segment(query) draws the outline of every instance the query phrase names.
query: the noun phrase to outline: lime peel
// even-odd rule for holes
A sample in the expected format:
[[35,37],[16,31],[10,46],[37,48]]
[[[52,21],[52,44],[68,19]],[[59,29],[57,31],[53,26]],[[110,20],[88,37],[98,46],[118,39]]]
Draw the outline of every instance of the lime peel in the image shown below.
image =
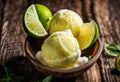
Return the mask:
[[115,61],[115,65],[116,69],[120,72],[120,53],[119,53],[116,58]]
[[93,22],[95,27],[95,35],[93,40],[89,48],[91,48],[95,43],[99,36],[99,30],[98,26],[94,20],[90,21]]
[[52,18],[52,13],[49,8],[41,4],[35,4],[35,6],[37,13],[39,19],[46,30],[50,29],[49,28],[49,24]]

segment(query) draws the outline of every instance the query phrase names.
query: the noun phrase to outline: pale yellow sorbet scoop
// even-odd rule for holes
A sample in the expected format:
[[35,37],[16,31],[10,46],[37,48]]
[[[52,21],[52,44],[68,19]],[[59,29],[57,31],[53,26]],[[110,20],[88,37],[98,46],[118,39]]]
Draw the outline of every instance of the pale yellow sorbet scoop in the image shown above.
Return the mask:
[[[84,61],[80,59],[81,51],[79,47],[79,45],[76,39],[73,35],[71,31],[70,30],[66,30],[64,31],[60,31],[52,33],[44,42],[41,49],[41,52],[38,52],[36,55],[36,59],[37,57],[38,61],[45,65],[47,65],[51,67],[62,68],[68,68],[75,67],[78,63],[81,64],[82,64],[82,61]],[[85,56],[84,58],[86,63],[88,60]]]

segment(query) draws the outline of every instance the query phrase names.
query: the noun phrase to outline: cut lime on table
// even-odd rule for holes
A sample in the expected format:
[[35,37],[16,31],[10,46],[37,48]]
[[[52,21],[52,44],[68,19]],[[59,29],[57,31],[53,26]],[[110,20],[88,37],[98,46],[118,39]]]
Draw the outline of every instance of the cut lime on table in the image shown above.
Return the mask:
[[24,28],[27,33],[31,36],[35,38],[40,38],[45,36],[48,35],[48,34],[40,21],[38,15],[34,4],[30,5],[32,6],[29,6],[24,15]]
[[120,53],[119,53],[116,58],[115,61],[115,65],[116,69],[120,72]]

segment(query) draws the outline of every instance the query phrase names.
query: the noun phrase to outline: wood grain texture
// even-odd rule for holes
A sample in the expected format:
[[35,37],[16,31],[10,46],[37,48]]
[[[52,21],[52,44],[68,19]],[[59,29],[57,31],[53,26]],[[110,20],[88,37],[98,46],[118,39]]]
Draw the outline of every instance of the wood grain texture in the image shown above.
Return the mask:
[[1,0],[0,1],[0,42],[1,40],[1,35],[2,25],[3,13],[4,2]]
[[7,60],[12,57],[22,55],[24,55],[23,48],[24,38],[25,40],[25,34],[22,28],[22,23],[23,13],[25,9],[25,8],[27,5],[25,2],[25,1],[18,0],[20,1],[16,1],[12,2],[14,1],[7,0],[5,4],[4,10],[3,11],[4,15],[3,20],[1,36],[1,44],[0,42],[1,47],[1,51],[0,60],[2,64]]
[[[3,12],[1,13],[5,14],[3,16],[2,23],[3,21],[2,25],[1,34],[1,39],[0,48],[1,46],[0,53],[0,64],[4,65],[4,64],[11,68],[15,73],[21,75],[28,80],[33,79],[37,79],[37,77],[41,77],[37,73],[35,69],[33,68],[31,64],[26,57],[23,56],[25,56],[24,51],[24,43],[26,36],[25,31],[23,29],[23,24],[22,26],[23,19],[23,15],[27,6],[28,6],[28,1],[22,0],[13,1],[9,0],[6,0],[4,4]],[[33,77],[32,78],[28,78],[31,76],[33,75]],[[25,80],[24,82],[26,82]]]
[[[99,25],[101,32],[101,37],[104,45],[104,43],[113,43],[120,44],[120,28],[117,26],[120,26],[120,9],[119,11],[120,0],[119,0],[116,2],[113,0],[104,0],[104,2],[103,2],[100,0],[95,0],[94,3],[94,11],[95,15],[94,15]],[[100,62],[99,66],[100,68],[102,81],[107,82],[120,82],[120,75],[115,69],[115,57],[109,57],[105,52],[104,50],[101,59],[100,57]]]
[[[6,64],[18,74],[23,75],[26,79],[30,80],[30,79],[34,80],[35,79],[43,79],[45,76],[41,74],[40,75],[37,71],[31,64],[25,56],[24,51],[24,43],[26,35],[25,31],[24,33],[22,22],[23,18],[23,14],[25,10],[30,4],[34,3],[38,3],[43,4],[47,6],[52,10],[53,14],[60,9],[61,9],[65,8],[70,9],[76,12],[81,16],[85,23],[93,19],[96,21],[99,26],[100,30],[100,36],[104,46],[104,43],[113,43],[120,44],[120,0],[115,0],[117,1],[111,0],[59,0],[61,1],[55,0],[14,0],[16,1],[8,0],[0,0],[0,23],[1,21],[0,28],[0,34],[1,32],[0,39],[0,65],[2,64]],[[120,82],[120,73],[118,73],[115,69],[114,63],[115,59],[114,57],[110,57],[106,54],[104,50],[99,60],[85,73],[75,78],[69,79],[53,79],[53,82]],[[28,77],[33,76],[30,78]]]

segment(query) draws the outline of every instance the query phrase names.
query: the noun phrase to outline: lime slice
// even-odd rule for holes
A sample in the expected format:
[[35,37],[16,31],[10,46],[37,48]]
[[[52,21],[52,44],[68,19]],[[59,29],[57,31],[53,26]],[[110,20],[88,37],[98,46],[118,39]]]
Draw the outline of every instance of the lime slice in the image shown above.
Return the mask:
[[116,58],[115,61],[115,65],[116,69],[120,72],[120,53],[119,53]]
[[94,21],[89,22],[91,23],[84,23],[80,28],[80,33],[78,37],[76,37],[79,43],[80,49],[82,50],[86,49],[90,47],[93,41],[96,34],[96,28],[94,22]]
[[38,17],[35,7],[35,5],[33,4],[30,6],[29,6],[24,15],[24,28],[27,33],[31,36],[35,38],[40,38],[46,36],[48,34],[44,28]]

